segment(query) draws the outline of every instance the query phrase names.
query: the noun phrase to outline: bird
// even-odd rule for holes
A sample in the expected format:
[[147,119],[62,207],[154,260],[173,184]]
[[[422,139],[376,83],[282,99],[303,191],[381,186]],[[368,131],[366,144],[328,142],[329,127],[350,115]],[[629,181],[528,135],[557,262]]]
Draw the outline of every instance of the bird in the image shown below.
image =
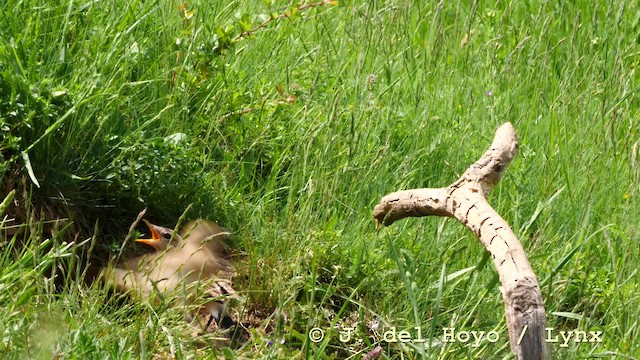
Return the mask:
[[[235,325],[226,308],[225,298],[238,298],[231,284],[233,269],[231,262],[225,256],[227,242],[230,237],[230,233],[215,223],[200,219],[188,223],[178,234],[171,229],[155,225],[143,219],[151,234],[150,238],[140,238],[135,241],[151,246],[156,250],[152,253],[133,258],[115,266],[105,268],[102,273],[108,284],[112,286],[119,292],[129,294],[138,300],[151,299],[155,293],[162,299],[169,294],[177,295],[175,300],[183,302],[191,308],[187,321],[191,321],[203,314],[209,316],[205,328],[207,330],[214,319],[218,328],[227,329]],[[196,302],[204,293],[206,300],[201,304]]]

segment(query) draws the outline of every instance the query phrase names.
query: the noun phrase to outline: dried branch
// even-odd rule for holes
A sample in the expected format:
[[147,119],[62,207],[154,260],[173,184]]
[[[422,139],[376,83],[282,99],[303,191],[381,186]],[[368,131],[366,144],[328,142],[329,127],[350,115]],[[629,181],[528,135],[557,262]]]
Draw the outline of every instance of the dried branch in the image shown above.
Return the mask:
[[549,355],[544,340],[546,316],[538,282],[521,245],[508,224],[486,201],[486,196],[497,183],[517,152],[518,142],[514,128],[509,122],[497,129],[491,148],[457,180],[446,188],[430,188],[399,191],[384,196],[374,210],[373,215],[377,224],[389,225],[406,217],[417,217],[434,215],[452,217],[458,220],[475,234],[491,255],[502,285],[501,289],[504,300],[511,348],[516,354],[518,359],[547,359]]

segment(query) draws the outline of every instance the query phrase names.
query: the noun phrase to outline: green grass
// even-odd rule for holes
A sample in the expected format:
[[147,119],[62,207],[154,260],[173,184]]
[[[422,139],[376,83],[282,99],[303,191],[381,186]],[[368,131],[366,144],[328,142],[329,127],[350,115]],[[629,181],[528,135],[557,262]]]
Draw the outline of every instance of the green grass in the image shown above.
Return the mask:
[[[274,15],[286,13],[296,3],[196,1],[187,4],[195,13],[188,20],[177,2],[122,0],[82,1],[6,0],[0,18],[0,141],[3,196],[15,191],[2,208],[0,270],[0,352],[3,358],[166,358],[357,358],[380,343],[386,358],[501,359],[510,356],[502,301],[494,271],[475,237],[455,221],[440,218],[408,219],[376,232],[370,211],[383,195],[400,189],[447,186],[486,150],[498,125],[512,121],[520,139],[520,152],[489,199],[523,243],[541,283],[550,328],[604,331],[602,344],[551,344],[555,359],[640,358],[639,228],[640,198],[640,9],[635,1],[519,2],[342,2],[294,12],[235,42],[233,37]],[[118,301],[99,284],[87,285],[80,280],[88,262],[98,267],[117,254],[131,222],[143,207],[151,221],[172,226],[190,204],[186,217],[211,219],[234,231],[237,250],[243,254],[235,284],[247,301],[236,309],[244,319],[252,319],[251,340],[239,348],[220,350],[195,342],[176,308]],[[474,345],[441,342],[444,328],[499,332],[499,342]],[[399,331],[419,326],[430,348],[384,342],[382,334],[393,326]],[[332,326],[356,326],[353,341],[342,344]],[[312,327],[326,328],[325,340],[316,344],[306,338]],[[376,315],[382,322],[377,335],[366,327]]]

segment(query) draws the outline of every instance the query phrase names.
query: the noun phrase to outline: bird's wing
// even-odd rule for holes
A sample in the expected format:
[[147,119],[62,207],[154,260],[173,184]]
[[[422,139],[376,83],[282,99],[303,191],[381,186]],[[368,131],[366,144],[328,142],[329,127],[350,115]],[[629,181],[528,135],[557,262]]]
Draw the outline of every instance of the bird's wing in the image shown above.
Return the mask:
[[115,266],[107,266],[101,270],[101,276],[108,285],[112,286],[118,291],[124,293],[133,292],[135,296],[141,297],[145,297],[154,292],[163,292],[174,289],[182,281],[181,270],[176,261],[166,261],[165,256],[171,252],[165,252],[157,251],[157,252],[133,258],[126,261]]
[[223,257],[227,250],[226,242],[231,238],[231,233],[215,223],[200,219],[199,220],[191,221],[181,230],[180,235],[184,241],[194,246],[198,246],[203,245],[215,254]]
[[186,246],[179,249],[172,249],[162,255],[162,258],[158,265],[162,268],[162,272],[166,274],[171,273],[181,278],[186,282],[204,281],[210,279],[225,279],[230,280],[232,273],[232,266],[229,261],[214,253],[204,246]]
[[148,279],[136,271],[114,267],[103,268],[100,275],[106,283],[115,288],[119,293],[126,293],[133,292],[135,296],[142,298],[147,296],[150,291],[149,287],[145,285]]

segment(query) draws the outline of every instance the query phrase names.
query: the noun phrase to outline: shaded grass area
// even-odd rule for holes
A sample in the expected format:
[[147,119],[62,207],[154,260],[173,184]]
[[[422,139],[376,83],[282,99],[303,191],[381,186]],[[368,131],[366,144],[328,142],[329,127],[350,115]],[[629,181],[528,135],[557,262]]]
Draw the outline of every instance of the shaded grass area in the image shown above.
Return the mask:
[[[513,121],[520,139],[520,153],[489,200],[511,225],[527,251],[542,285],[551,328],[604,331],[602,344],[551,344],[555,358],[637,356],[640,303],[637,284],[639,188],[638,83],[640,13],[637,4],[606,2],[549,3],[379,2],[327,4],[292,12],[294,4],[263,2],[194,2],[187,5],[123,0],[79,2],[8,1],[0,20],[0,111],[3,195],[16,191],[3,210],[0,351],[7,357],[127,358],[158,357],[356,358],[381,343],[388,358],[502,358],[508,355],[508,339],[496,276],[475,238],[458,224],[444,219],[411,219],[377,232],[370,214],[374,204],[387,192],[408,188],[446,186],[482,154],[500,123]],[[233,230],[240,257],[236,286],[247,299],[237,311],[251,326],[252,340],[237,349],[218,350],[197,344],[176,308],[119,302],[97,284],[79,282],[88,262],[98,267],[117,254],[130,223],[143,207],[152,221],[171,227],[190,204],[188,218],[205,217]],[[499,342],[442,342],[443,328],[499,332]],[[418,325],[431,349],[417,350],[419,344],[386,343],[382,335],[393,326],[413,331]],[[247,36],[239,35],[277,13],[289,15]],[[353,341],[342,343],[334,325],[356,328]],[[312,344],[306,335],[313,326],[326,329],[325,340]],[[380,329],[370,329],[376,318]]]

